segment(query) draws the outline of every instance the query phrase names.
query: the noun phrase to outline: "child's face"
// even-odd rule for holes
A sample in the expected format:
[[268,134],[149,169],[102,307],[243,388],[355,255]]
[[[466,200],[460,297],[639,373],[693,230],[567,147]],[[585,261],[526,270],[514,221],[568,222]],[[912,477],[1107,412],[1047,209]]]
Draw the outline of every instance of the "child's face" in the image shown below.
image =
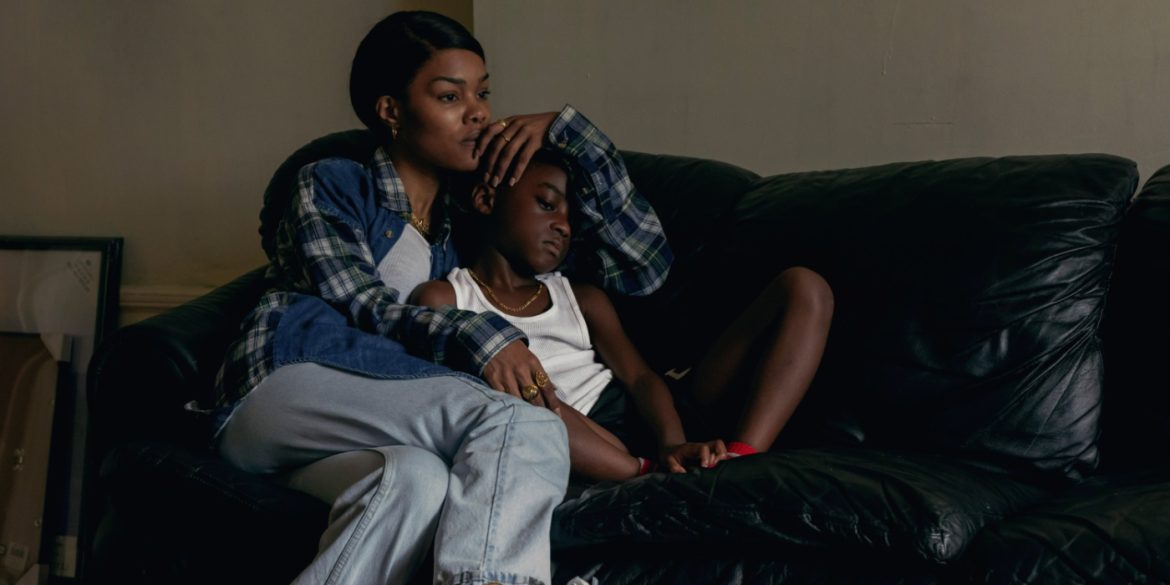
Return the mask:
[[571,233],[569,221],[569,205],[566,198],[567,178],[563,170],[551,164],[533,162],[525,171],[516,184],[508,188],[498,190],[492,214],[496,221],[497,244],[510,260],[527,266],[536,274],[548,273],[559,266],[568,252]]

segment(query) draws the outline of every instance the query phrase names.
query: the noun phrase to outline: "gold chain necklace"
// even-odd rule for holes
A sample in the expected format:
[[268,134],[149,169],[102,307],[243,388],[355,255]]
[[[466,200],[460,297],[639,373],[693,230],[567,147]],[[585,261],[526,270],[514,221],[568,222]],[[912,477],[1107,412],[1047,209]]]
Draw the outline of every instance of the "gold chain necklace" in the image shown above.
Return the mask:
[[484,291],[494,304],[504,309],[513,313],[521,312],[537,300],[543,291],[543,283],[538,281],[538,288],[535,294],[525,302],[517,307],[510,306],[504,303],[496,296],[491,288],[472,270],[468,268],[468,272],[472,278]]
[[412,211],[409,221],[411,225],[425,237],[430,237],[430,228],[429,221],[417,216]]

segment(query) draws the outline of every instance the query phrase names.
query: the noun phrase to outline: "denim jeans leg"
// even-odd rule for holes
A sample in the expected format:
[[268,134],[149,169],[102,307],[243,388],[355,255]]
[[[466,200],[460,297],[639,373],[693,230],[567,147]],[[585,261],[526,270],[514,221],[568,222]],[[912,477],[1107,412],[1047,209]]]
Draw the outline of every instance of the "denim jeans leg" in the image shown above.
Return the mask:
[[[279,368],[252,391],[229,420],[221,436],[220,451],[240,468],[260,472],[286,471],[341,452],[395,445],[413,446],[438,456],[450,468],[447,489],[435,536],[436,580],[454,583],[548,583],[551,578],[549,532],[552,510],[562,500],[568,477],[568,452],[565,428],[557,416],[462,376],[443,376],[402,380],[368,378],[314,364],[295,364]],[[391,506],[412,505],[407,498],[390,490]]]
[[[552,509],[561,502],[567,482],[568,464],[567,436],[557,415],[489,389],[495,395],[508,397],[492,408],[483,409],[471,425],[476,430],[469,434],[453,460],[451,482],[436,541],[436,581],[440,583],[529,583],[527,576],[538,576],[538,582],[549,583],[551,572],[549,549],[530,546],[539,540],[548,543]],[[468,539],[469,534],[481,534],[481,539]],[[494,470],[492,476],[481,475],[488,469]],[[508,567],[524,567],[522,573]]]
[[394,446],[340,453],[295,470],[286,479],[287,485],[331,504],[328,527],[320,539],[317,558],[294,580],[293,585],[363,585],[369,583],[407,583],[424,559],[433,540],[444,501],[449,475],[447,465],[435,455],[416,447]]

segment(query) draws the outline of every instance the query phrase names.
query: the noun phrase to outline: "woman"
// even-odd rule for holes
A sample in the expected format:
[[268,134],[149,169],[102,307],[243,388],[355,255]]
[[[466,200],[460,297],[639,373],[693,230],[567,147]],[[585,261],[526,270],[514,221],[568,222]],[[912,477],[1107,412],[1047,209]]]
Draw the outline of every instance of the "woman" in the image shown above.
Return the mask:
[[483,48],[460,24],[434,13],[401,11],[376,24],[359,46],[351,70],[350,93],[354,111],[383,143],[367,164],[332,158],[302,168],[294,197],[278,228],[270,273],[276,284],[244,321],[242,337],[231,347],[220,374],[217,436],[220,452],[235,465],[254,472],[285,473],[290,484],[332,504],[332,513],[316,557],[296,583],[399,583],[407,580],[434,541],[435,580],[446,583],[549,583],[549,527],[552,509],[562,499],[568,473],[568,452],[555,394],[523,334],[497,315],[402,304],[416,284],[446,275],[456,264],[447,214],[445,186],[450,175],[482,168],[494,184],[514,181],[540,146],[557,148],[581,166],[588,178],[575,197],[586,251],[575,261],[578,276],[625,294],[648,294],[663,282],[672,258],[653,210],[634,192],[612,143],[575,110],[511,117],[492,123]]

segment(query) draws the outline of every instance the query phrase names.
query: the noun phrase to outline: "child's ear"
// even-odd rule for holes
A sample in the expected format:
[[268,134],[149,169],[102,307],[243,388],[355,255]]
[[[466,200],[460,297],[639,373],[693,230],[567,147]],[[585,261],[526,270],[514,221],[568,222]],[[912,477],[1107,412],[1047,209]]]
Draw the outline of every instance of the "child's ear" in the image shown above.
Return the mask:
[[485,183],[481,182],[474,187],[471,194],[471,201],[473,209],[479,213],[485,215],[490,215],[494,208],[496,190]]

